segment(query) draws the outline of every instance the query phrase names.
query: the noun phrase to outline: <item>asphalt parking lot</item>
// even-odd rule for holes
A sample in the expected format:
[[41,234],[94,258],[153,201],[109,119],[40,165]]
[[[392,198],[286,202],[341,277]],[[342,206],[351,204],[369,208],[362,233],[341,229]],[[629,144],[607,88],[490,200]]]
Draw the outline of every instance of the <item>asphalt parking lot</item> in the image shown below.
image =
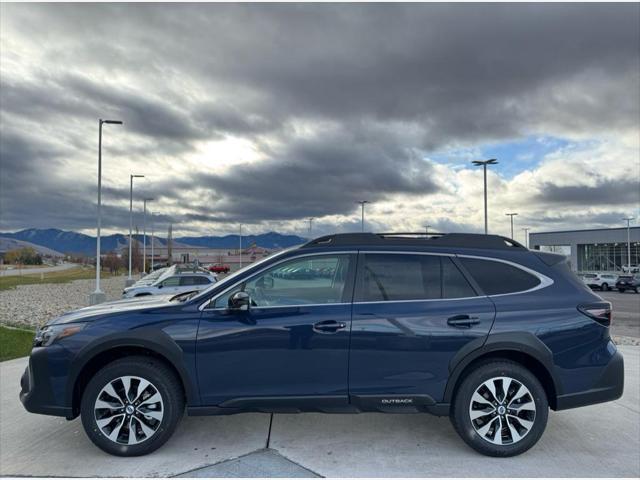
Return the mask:
[[424,415],[387,415],[381,414],[335,415],[309,414],[287,415],[249,414],[215,417],[185,417],[175,434],[164,447],[148,456],[135,458],[119,458],[110,456],[97,449],[87,438],[78,419],[71,421],[26,413],[18,400],[19,378],[26,364],[26,358],[0,363],[0,475],[66,476],[171,476],[183,474],[190,476],[255,476],[410,477],[421,476],[570,477],[640,477],[640,346],[620,346],[625,357],[626,383],[624,395],[618,401],[561,412],[551,412],[546,432],[538,444],[530,451],[516,458],[500,459],[484,457],[469,449],[456,435],[447,419]]
[[611,302],[613,306],[613,313],[612,334],[618,336],[625,336],[640,339],[640,294],[636,294],[631,292],[620,293],[616,291],[606,291],[604,292],[596,291],[596,293],[606,300]]

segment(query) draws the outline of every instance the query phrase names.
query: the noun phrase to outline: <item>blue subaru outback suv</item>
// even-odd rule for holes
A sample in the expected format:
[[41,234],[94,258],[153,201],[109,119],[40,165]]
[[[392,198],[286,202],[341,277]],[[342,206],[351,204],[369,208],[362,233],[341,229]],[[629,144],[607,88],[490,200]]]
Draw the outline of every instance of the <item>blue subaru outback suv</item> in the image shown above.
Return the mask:
[[28,412],[81,418],[88,437],[100,448],[114,455],[131,456],[152,452],[169,439],[186,408],[188,415],[214,415],[247,412],[379,412],[448,415],[462,440],[481,453],[494,456],[513,456],[534,446],[545,429],[549,409],[560,410],[617,399],[623,392],[623,360],[610,338],[611,305],[590,291],[569,269],[565,257],[529,250],[512,240],[494,235],[438,234],[420,238],[410,234],[360,234],[329,235],[267,258],[232,274],[203,292],[117,301],[74,311],[51,320],[37,332],[29,363],[21,381],[21,399]]

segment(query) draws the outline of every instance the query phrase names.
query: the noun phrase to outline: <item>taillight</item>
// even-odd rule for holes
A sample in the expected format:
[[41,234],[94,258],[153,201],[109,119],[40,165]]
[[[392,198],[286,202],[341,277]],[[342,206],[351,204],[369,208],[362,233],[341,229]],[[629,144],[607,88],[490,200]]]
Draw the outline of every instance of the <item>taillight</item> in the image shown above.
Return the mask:
[[577,307],[580,312],[586,315],[601,324],[608,327],[611,323],[612,317],[612,306],[610,302],[595,302],[591,303],[582,304]]

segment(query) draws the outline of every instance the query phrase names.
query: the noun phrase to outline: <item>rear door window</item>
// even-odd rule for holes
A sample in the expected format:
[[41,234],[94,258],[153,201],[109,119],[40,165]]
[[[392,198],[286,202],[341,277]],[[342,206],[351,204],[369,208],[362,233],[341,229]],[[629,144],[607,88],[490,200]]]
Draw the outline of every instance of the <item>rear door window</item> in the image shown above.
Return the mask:
[[391,301],[437,299],[441,298],[441,285],[440,258],[436,256],[404,254],[365,254],[364,259],[359,297],[358,301]]
[[471,297],[476,296],[476,293],[462,273],[455,264],[451,258],[446,257],[442,257],[442,278],[443,298],[447,298],[449,299]]
[[209,282],[207,278],[203,276],[184,276],[182,277],[181,278],[180,285],[183,286],[188,286],[208,284]]
[[541,282],[539,278],[517,267],[501,262],[474,258],[460,257],[461,262],[478,284],[485,294],[490,295],[494,295],[520,292],[532,289],[539,285]]

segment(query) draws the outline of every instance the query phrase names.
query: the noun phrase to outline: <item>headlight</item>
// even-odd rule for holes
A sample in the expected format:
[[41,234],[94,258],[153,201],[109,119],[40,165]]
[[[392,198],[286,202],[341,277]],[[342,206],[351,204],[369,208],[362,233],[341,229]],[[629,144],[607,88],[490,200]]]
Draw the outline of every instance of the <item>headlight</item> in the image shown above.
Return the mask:
[[33,345],[35,347],[45,347],[50,345],[56,340],[74,335],[80,331],[85,327],[86,323],[81,323],[79,324],[69,324],[51,325],[45,326],[37,330],[34,338]]

